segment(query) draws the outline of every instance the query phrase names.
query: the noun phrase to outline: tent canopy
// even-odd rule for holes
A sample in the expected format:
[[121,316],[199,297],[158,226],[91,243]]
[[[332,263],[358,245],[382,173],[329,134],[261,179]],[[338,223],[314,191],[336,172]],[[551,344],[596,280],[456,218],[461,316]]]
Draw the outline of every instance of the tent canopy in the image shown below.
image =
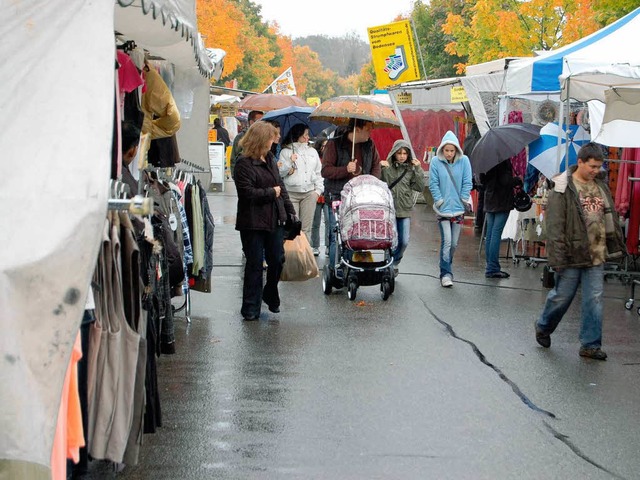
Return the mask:
[[507,95],[514,95],[541,92],[559,92],[561,88],[559,77],[573,75],[599,67],[604,68],[614,64],[640,65],[640,50],[637,46],[640,35],[640,7],[626,16],[600,30],[577,41],[542,56],[529,58],[513,61],[509,66],[506,77],[506,89]]

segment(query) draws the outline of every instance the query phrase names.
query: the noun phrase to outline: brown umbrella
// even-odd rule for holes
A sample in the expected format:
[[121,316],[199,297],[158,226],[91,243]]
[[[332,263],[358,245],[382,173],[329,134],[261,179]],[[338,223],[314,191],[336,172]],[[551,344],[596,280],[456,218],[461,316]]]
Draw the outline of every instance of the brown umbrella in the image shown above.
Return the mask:
[[346,125],[351,118],[374,122],[374,128],[389,128],[398,127],[400,124],[393,111],[390,107],[370,98],[369,97],[355,96],[345,96],[335,97],[322,102],[309,117],[316,120],[324,120],[337,125]]
[[253,110],[265,112],[292,106],[306,107],[310,106],[301,98],[293,95],[276,94],[261,93],[246,96],[238,105],[238,108],[248,110]]

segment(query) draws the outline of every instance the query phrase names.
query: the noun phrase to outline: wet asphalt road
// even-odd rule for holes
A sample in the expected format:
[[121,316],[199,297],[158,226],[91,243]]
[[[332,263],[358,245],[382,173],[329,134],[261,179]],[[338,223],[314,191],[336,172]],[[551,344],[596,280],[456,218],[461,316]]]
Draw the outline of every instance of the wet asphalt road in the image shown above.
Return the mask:
[[[604,363],[578,357],[579,302],[572,307],[552,339],[550,351],[536,345],[532,325],[547,295],[539,280],[541,270],[504,261],[502,266],[513,275],[507,280],[485,280],[482,259],[477,256],[479,239],[470,225],[464,229],[454,266],[455,286],[443,290],[437,279],[438,232],[431,209],[419,204],[412,220],[412,238],[397,280],[395,293],[384,303],[377,287],[361,287],[356,302],[350,302],[343,289],[325,297],[319,278],[301,283],[280,283],[281,313],[272,315],[265,307],[259,322],[243,322],[240,315],[242,266],[239,236],[234,229],[236,196],[218,193],[208,196],[215,219],[213,294],[193,293],[191,325],[180,319],[176,326],[178,353],[158,360],[164,425],[156,435],[146,435],[139,466],[127,466],[118,479],[573,479],[640,478],[640,340],[640,317],[622,306],[630,290],[615,277],[606,283],[604,346],[610,358]],[[93,478],[110,478],[105,469],[95,468]]]

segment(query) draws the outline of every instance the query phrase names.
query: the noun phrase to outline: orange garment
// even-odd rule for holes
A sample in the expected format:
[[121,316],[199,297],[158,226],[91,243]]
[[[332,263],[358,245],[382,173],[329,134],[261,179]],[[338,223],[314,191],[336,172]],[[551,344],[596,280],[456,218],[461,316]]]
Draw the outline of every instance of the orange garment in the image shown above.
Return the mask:
[[71,458],[76,464],[79,460],[79,448],[85,446],[81,408],[78,390],[78,377],[77,366],[82,354],[80,333],[78,332],[73,348],[69,364],[64,381],[51,458],[52,480],[66,480],[67,476],[66,467],[66,459]]

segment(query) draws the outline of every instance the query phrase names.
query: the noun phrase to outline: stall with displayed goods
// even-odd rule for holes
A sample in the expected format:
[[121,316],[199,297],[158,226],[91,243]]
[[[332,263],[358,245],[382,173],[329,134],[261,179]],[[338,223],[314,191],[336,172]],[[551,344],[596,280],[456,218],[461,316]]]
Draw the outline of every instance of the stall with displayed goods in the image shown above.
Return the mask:
[[[31,0],[13,5],[0,27],[5,40],[0,47],[4,61],[0,73],[2,79],[3,131],[0,148],[14,163],[0,190],[3,202],[2,231],[9,232],[0,254],[1,345],[6,361],[0,372],[1,383],[13,386],[0,392],[0,478],[67,479],[67,456],[77,463],[75,475],[87,469],[87,457],[112,461],[118,467],[136,463],[144,432],[153,432],[162,422],[155,366],[159,355],[175,352],[173,296],[184,296],[188,286],[209,292],[213,222],[204,193],[207,177],[208,81],[213,68],[197,32],[193,0],[117,0],[50,2]],[[62,61],[72,50],[74,61]],[[188,168],[180,166],[183,158],[190,162]]]

